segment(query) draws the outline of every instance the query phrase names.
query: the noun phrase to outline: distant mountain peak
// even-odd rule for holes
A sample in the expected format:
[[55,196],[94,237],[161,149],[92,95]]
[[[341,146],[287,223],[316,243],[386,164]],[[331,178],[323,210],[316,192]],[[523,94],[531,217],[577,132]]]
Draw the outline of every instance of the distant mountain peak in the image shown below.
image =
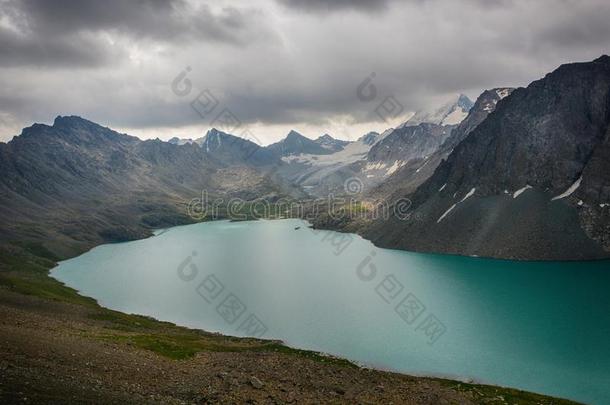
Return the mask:
[[207,153],[226,164],[247,165],[260,166],[275,163],[276,157],[267,150],[256,143],[246,138],[230,134],[217,129],[218,128],[210,128],[204,137],[195,140],[194,143],[198,144]]
[[453,97],[443,105],[438,108],[430,110],[427,109],[416,112],[414,116],[404,123],[401,127],[418,125],[422,123],[427,123],[441,125],[457,125],[467,116],[474,103],[465,94],[460,94]]
[[233,144],[234,141],[241,140],[244,142],[248,142],[248,141],[227,133],[221,131],[216,128],[209,129],[204,137],[197,141],[200,145],[202,147],[208,152],[214,151],[223,147],[223,140],[226,146],[227,141],[232,141],[229,143]]
[[334,151],[326,148],[318,142],[306,137],[294,130],[291,130],[284,139],[270,145],[266,149],[278,156],[284,156],[304,154],[311,154],[315,155],[328,154]]
[[55,127],[82,125],[101,127],[102,126],[98,124],[83,118],[79,116],[74,115],[68,116],[60,116],[60,115],[55,118],[53,125]]
[[457,105],[468,111],[474,106],[474,102],[465,95],[464,94],[460,94],[458,98]]
[[303,138],[307,138],[295,130],[290,130],[285,139],[291,139],[295,138],[298,139]]
[[196,142],[192,139],[190,138],[182,139],[184,138],[174,137],[170,138],[167,142],[171,144],[178,145],[190,144]]
[[349,141],[342,140],[334,138],[327,133],[317,138],[314,142],[326,149],[331,150],[329,151],[336,152],[342,150],[346,145],[350,143]]
[[214,128],[209,129],[206,134],[206,136],[234,136],[225,132],[221,131],[214,127]]
[[366,145],[372,145],[379,139],[380,135],[378,132],[376,132],[372,131],[358,138],[358,141],[361,142]]

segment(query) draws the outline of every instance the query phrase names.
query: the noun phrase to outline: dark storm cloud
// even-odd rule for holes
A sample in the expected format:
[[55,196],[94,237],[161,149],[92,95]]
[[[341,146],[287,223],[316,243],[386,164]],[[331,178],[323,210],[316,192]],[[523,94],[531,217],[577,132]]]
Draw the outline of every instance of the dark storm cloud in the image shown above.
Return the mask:
[[85,35],[77,36],[22,36],[0,27],[0,62],[0,66],[47,65],[51,65],[67,67],[82,66],[98,66],[105,63],[109,59],[113,57],[119,57],[111,47],[94,37]]
[[[374,109],[386,96],[394,96],[407,111],[435,105],[444,97],[463,92],[474,98],[484,89],[499,86],[524,86],[566,62],[591,60],[610,52],[610,3],[606,0],[381,0],[377,1],[315,0],[218,0],[213,2],[194,0],[84,1],[0,0],[0,122],[2,140],[35,121],[51,121],[55,115],[82,115],[110,126],[138,129],[207,125],[214,117],[200,118],[188,105],[197,92],[209,88],[221,102],[219,108],[229,107],[243,123],[262,127],[318,125],[321,130],[328,122],[379,123]],[[170,82],[188,66],[193,92],[181,98],[171,91]],[[356,87],[372,72],[376,73],[373,83],[379,96],[372,102],[362,102],[356,95]]]
[[573,14],[559,16],[557,22],[542,28],[539,36],[541,44],[549,44],[561,48],[569,48],[581,46],[601,46],[606,52],[610,52],[610,2],[605,2],[598,4],[595,8],[584,7],[576,9]]
[[141,0],[135,1],[113,0],[98,1],[92,0],[64,0],[56,1],[34,0],[25,0],[22,10],[43,33],[61,33],[80,31],[114,30],[136,37],[167,41],[188,38],[198,38],[202,40],[217,40],[238,43],[243,40],[239,37],[240,32],[248,28],[248,19],[237,9],[230,7],[224,7],[218,13],[213,13],[207,4],[191,4],[183,0]]
[[323,12],[343,10],[355,10],[371,12],[375,12],[385,10],[390,0],[278,0],[280,4],[309,12]]
[[145,40],[179,46],[180,42],[210,41],[241,46],[246,45],[260,34],[251,22],[256,13],[250,10],[247,15],[232,7],[225,7],[213,12],[207,4],[191,4],[182,0],[144,0],[134,1],[112,0],[99,1],[91,0],[64,0],[56,1],[34,0],[5,0],[0,3],[0,16],[10,23],[10,27],[0,26],[0,65],[16,66],[29,64],[43,66],[99,66],[119,59],[123,52],[106,34],[124,37],[131,41]]

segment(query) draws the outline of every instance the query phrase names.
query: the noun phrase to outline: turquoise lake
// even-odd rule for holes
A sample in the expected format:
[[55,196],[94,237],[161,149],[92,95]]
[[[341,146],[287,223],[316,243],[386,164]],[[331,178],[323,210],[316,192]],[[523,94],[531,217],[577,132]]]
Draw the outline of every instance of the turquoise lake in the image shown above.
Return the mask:
[[218,221],[171,228],[144,240],[99,246],[81,256],[62,262],[51,272],[52,276],[111,309],[146,315],[183,325],[230,335],[280,339],[290,346],[330,353],[372,367],[418,375],[439,376],[512,387],[594,404],[610,404],[610,262],[523,262],[413,253],[379,248],[356,235],[310,230],[302,220],[288,220],[241,222]]

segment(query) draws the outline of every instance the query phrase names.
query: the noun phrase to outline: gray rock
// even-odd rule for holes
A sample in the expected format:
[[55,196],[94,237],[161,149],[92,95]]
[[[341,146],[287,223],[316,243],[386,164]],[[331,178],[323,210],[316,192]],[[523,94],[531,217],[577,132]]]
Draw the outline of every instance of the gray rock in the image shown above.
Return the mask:
[[255,388],[258,389],[262,389],[264,385],[264,383],[256,377],[255,376],[251,376],[249,379],[250,384]]

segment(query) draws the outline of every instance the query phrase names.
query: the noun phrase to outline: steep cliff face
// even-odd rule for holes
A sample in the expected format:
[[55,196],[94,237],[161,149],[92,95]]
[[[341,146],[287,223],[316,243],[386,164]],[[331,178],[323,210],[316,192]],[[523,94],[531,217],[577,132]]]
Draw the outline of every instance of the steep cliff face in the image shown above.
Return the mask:
[[497,108],[453,149],[446,160],[441,163],[430,178],[408,196],[413,202],[413,212],[408,220],[392,219],[375,223],[366,233],[379,245],[422,251],[431,251],[513,258],[544,259],[577,259],[609,256],[610,246],[608,240],[609,179],[608,140],[610,116],[610,57],[604,56],[592,62],[565,65],[525,88],[518,89],[497,104]]
[[372,147],[367,156],[367,161],[371,163],[378,162],[387,163],[391,164],[395,162],[405,162],[415,159],[420,159],[428,156],[435,152],[451,133],[453,126],[444,126],[426,123],[413,126],[404,126],[396,129]]

